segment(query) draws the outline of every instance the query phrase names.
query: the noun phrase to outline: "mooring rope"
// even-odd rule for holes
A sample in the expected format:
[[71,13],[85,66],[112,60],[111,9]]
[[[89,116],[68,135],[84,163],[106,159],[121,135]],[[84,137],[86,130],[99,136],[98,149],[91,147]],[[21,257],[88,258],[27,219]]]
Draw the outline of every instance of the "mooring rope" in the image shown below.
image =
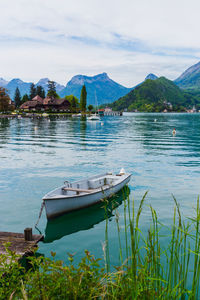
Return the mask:
[[41,205],[41,207],[38,219],[35,225],[35,229],[36,228],[38,224],[42,214],[43,209],[45,204],[44,205],[44,200]]

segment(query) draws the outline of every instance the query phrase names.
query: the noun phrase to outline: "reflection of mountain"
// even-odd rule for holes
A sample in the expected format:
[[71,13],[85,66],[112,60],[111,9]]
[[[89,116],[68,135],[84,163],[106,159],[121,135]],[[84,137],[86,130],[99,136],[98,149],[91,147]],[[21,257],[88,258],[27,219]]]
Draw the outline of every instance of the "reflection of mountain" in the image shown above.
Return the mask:
[[44,243],[49,243],[59,239],[67,235],[83,230],[87,230],[91,228],[95,225],[105,220],[107,214],[108,219],[113,216],[112,211],[120,205],[126,196],[127,197],[129,195],[130,191],[129,187],[125,187],[125,190],[122,190],[110,199],[107,208],[105,208],[105,204],[103,202],[93,206],[81,210],[66,214],[60,217],[47,221],[47,226],[46,224]]

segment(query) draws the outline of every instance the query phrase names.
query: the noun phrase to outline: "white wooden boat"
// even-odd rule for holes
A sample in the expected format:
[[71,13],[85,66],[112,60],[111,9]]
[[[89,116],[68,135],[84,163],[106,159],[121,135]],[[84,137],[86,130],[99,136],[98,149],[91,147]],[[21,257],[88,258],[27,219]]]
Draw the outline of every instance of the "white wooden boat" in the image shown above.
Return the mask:
[[99,121],[100,119],[100,117],[95,113],[96,114],[93,114],[89,117],[86,119],[92,121],[94,120],[95,121]]
[[81,180],[72,183],[65,181],[64,185],[53,190],[48,193],[43,197],[43,201],[46,211],[47,218],[49,219],[68,212],[90,206],[99,202],[106,198],[110,197],[121,189],[130,181],[131,174],[127,173],[122,169],[119,174],[106,173],[94,176],[90,178]]
[[103,221],[107,218],[114,216],[113,212],[118,206],[122,204],[123,200],[127,199],[130,193],[130,189],[127,187],[125,191],[120,191],[112,197],[110,199],[109,203],[104,207],[103,203],[98,203],[89,207],[74,211],[63,215],[56,218],[50,219],[47,221],[45,231],[44,243],[50,243],[63,237],[77,232],[87,230],[93,227],[97,224]]
[[76,114],[72,114],[72,117],[81,117],[83,115],[80,113]]

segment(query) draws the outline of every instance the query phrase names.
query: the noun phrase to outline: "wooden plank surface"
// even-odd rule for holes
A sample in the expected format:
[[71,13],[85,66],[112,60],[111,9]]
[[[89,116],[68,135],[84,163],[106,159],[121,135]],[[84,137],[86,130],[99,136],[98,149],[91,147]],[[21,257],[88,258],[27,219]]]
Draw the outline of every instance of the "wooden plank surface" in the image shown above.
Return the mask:
[[44,238],[43,237],[42,235],[33,235],[33,240],[29,241],[26,241],[24,238],[24,234],[22,233],[4,232],[0,232],[0,254],[5,254],[6,252],[5,243],[11,243],[9,247],[8,246],[9,249],[17,254],[22,256],[33,251],[37,246],[37,243]]
[[66,187],[61,188],[65,191],[71,191],[80,192],[89,193],[93,193],[94,191],[86,189],[74,188]]

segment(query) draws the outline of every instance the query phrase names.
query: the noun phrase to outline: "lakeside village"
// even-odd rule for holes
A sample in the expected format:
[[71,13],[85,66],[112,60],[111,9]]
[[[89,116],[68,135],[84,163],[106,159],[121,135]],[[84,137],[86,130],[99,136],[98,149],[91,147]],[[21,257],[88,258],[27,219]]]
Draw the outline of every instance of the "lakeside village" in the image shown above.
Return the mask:
[[90,114],[95,112],[102,116],[105,115],[122,115],[122,112],[115,112],[109,107],[99,109],[91,104],[87,106],[87,92],[84,84],[81,91],[80,100],[76,97],[72,95],[66,96],[64,98],[60,98],[56,91],[55,81],[49,81],[48,86],[48,91],[46,96],[45,91],[41,85],[36,87],[33,83],[30,88],[30,95],[25,94],[22,98],[19,90],[17,86],[15,93],[14,101],[10,98],[6,89],[0,86],[0,109],[1,117],[9,115],[13,117],[18,116],[46,116],[50,113],[51,114],[69,114],[88,113]]
[[[13,100],[9,97],[8,92],[4,87],[0,87],[0,111],[1,117],[12,116],[12,117],[19,116],[29,117],[36,116],[46,116],[49,114],[67,114],[75,116],[75,115],[80,113],[85,114],[90,113],[88,114],[96,113],[101,116],[108,115],[122,115],[122,113],[128,111],[126,108],[122,111],[118,111],[112,110],[112,105],[101,105],[101,109],[90,104],[87,107],[87,92],[84,84],[81,91],[80,100],[73,95],[67,95],[63,98],[60,98],[56,91],[56,85],[54,81],[49,81],[47,94],[45,96],[45,89],[41,86],[37,86],[37,87],[33,84],[31,84],[29,96],[27,93],[21,97],[20,92],[18,87],[16,88],[14,98]],[[164,100],[163,102],[165,109],[161,112],[165,113],[170,112],[175,112],[171,103]],[[184,112],[193,113],[200,112],[195,106],[187,110],[186,107]],[[139,112],[136,108],[131,112]]]

